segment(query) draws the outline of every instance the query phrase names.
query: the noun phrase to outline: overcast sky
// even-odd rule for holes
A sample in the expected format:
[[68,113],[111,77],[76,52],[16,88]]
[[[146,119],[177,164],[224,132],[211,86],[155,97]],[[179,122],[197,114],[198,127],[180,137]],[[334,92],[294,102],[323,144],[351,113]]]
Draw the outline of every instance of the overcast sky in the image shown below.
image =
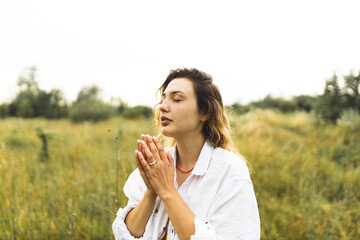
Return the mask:
[[16,83],[18,77],[26,67],[35,66],[38,70],[37,80],[41,88],[47,90],[57,88],[63,90],[66,100],[73,101],[82,87],[96,84],[103,90],[102,95],[105,100],[115,97],[119,97],[132,105],[139,104],[153,105],[156,101],[155,92],[165,79],[170,70],[179,67],[195,67],[211,74],[222,93],[225,104],[230,104],[236,101],[243,103],[263,98],[268,94],[287,98],[294,95],[307,94],[313,95],[322,93],[326,81],[334,72],[341,76],[346,75],[353,69],[356,74],[360,67],[360,1],[303,0],[299,1],[284,0],[218,1],[203,0],[181,1],[166,0],[162,1],[126,1],[112,0],[94,1],[64,0],[60,1],[38,0],[13,0],[0,2],[0,102],[9,101],[15,96],[18,89]]

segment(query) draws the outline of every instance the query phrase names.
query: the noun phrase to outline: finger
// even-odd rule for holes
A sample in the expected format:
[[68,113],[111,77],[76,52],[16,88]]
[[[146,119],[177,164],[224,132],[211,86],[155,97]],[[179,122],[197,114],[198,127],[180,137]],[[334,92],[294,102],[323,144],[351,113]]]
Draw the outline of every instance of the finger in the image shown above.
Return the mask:
[[142,147],[144,154],[143,158],[144,157],[146,158],[148,163],[150,163],[154,161],[155,159],[152,153],[144,141],[142,141]]
[[137,150],[135,150],[135,157],[136,165],[138,166],[139,170],[142,170],[142,167],[139,161],[139,155],[138,157],[139,151]]
[[[140,152],[144,155],[144,150],[142,148],[142,144],[141,140],[137,140],[137,150]],[[147,162],[146,158],[145,159]]]
[[145,160],[144,157],[141,152],[138,152],[138,159],[145,172],[146,173],[150,171],[151,170],[149,165],[148,164]]
[[138,167],[140,172],[143,171],[143,168],[141,164],[140,165],[139,155],[138,157],[139,151],[137,150],[135,150],[135,157],[136,163]]
[[167,159],[167,154],[164,149],[162,145],[159,140],[155,137],[151,138],[153,139],[153,141],[155,144],[161,158],[162,159]]
[[[141,140],[145,142],[147,146],[148,143],[147,136],[143,134],[141,134]],[[142,148],[141,148],[142,150],[143,157],[144,157],[146,161],[147,159],[146,160],[145,150]],[[141,146],[142,147],[142,144]]]
[[135,153],[136,151],[136,161],[140,174],[144,181],[144,182],[148,181],[146,172],[145,171],[140,161],[140,154],[142,153],[136,150]]
[[141,140],[144,140],[142,141],[147,142],[147,138],[146,135],[142,134],[141,135]]
[[151,136],[147,135],[147,145],[149,149],[152,153],[155,159],[160,159],[160,156],[157,148]]
[[141,141],[139,140],[137,140],[137,151],[141,151]]
[[172,169],[173,167],[174,169],[174,160],[170,153],[168,151],[167,153],[167,158]]

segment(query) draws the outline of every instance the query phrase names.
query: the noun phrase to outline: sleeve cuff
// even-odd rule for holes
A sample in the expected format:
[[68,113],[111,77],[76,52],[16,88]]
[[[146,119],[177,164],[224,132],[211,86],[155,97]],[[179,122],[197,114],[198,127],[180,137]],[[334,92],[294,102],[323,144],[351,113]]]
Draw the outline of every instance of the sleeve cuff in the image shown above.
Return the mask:
[[129,240],[144,239],[143,237],[137,238],[131,235],[125,223],[125,219],[127,215],[132,209],[136,207],[136,204],[130,204],[123,208],[120,208],[116,214],[117,215],[115,220],[112,225],[113,232],[116,240]]
[[209,222],[202,221],[202,220],[195,216],[194,223],[195,229],[195,233],[192,237],[191,235],[191,240],[212,239],[215,239],[216,237],[216,233],[215,231]]

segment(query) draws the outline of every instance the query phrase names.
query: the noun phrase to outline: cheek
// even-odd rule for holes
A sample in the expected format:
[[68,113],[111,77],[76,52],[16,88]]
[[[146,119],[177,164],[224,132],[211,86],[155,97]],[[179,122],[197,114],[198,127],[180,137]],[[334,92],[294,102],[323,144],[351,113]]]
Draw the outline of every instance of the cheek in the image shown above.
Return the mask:
[[196,108],[192,106],[191,107],[187,106],[187,107],[177,109],[177,113],[176,111],[177,116],[179,116],[181,120],[180,123],[182,125],[187,125],[187,126],[191,125],[195,125],[200,122],[200,118]]

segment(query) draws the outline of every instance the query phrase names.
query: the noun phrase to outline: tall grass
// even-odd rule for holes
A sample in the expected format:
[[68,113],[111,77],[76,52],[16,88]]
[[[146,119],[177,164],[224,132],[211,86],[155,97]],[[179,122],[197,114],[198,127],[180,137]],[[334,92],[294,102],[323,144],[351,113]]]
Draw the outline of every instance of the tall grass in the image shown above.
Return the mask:
[[[0,239],[113,239],[111,228],[117,209],[116,199],[119,199],[118,205],[123,206],[128,202],[121,190],[128,176],[136,166],[133,153],[136,148],[136,141],[142,133],[156,134],[151,120],[127,120],[120,117],[97,123],[81,123],[75,124],[67,120],[51,121],[38,119],[28,120],[13,118],[0,121]],[[285,115],[267,111],[254,111],[242,116],[229,116],[237,149],[248,159],[252,167],[252,176],[259,207],[262,225],[262,239],[360,239],[360,146],[360,134],[347,128],[319,123],[308,114],[300,113]],[[36,129],[42,129],[43,133],[52,137],[47,138],[47,160],[42,162],[44,145]],[[122,132],[121,136],[114,147],[114,138],[109,137],[108,129],[112,129],[113,137]],[[122,149],[119,156],[115,156],[114,148],[118,151]]]
[[[65,120],[58,121],[14,119],[1,120],[0,129],[0,239],[112,239],[111,224],[114,219],[117,208],[116,197],[116,178],[117,172],[113,141],[108,134],[108,127],[116,131],[123,129],[124,133],[120,146],[125,150],[120,157],[122,161],[119,165],[119,186],[121,190],[128,175],[136,166],[133,154],[136,147],[136,142],[141,133],[148,132],[152,133],[146,120],[128,121],[121,118],[115,118],[104,122],[75,124]],[[42,141],[38,135],[37,128],[52,136],[48,141],[48,157],[47,161],[42,161]],[[119,199],[119,205],[123,206],[127,201],[120,190]]]
[[[360,133],[331,125],[323,125],[305,113],[283,115],[268,111],[255,111],[244,116],[231,118],[231,122],[235,129],[234,133],[238,148],[250,161],[253,171],[252,175],[260,211],[262,226],[262,239],[360,239]],[[337,149],[341,146],[342,152],[337,153]]]

